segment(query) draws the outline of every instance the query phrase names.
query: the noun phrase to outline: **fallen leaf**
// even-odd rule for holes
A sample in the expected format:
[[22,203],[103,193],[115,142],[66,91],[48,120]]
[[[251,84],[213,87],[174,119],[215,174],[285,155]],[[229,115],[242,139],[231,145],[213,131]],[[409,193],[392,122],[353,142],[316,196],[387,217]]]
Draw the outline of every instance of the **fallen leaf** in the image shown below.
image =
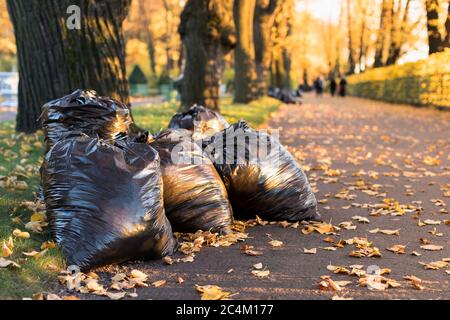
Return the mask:
[[117,292],[119,293],[106,292],[106,294],[105,295],[112,300],[120,300],[124,298],[127,294],[126,292]]
[[42,250],[49,249],[53,249],[57,247],[56,243],[52,241],[47,241],[43,243],[42,242],[41,249]]
[[441,223],[441,221],[437,220],[432,220],[428,219],[423,222],[424,223],[427,225],[440,225]]
[[440,260],[442,261],[436,261],[426,264],[423,263],[425,269],[430,270],[438,270],[444,268],[446,268],[449,264],[448,262],[444,261]]
[[255,276],[259,278],[262,278],[266,277],[270,275],[270,271],[268,270],[254,270],[253,269],[252,274]]
[[389,248],[387,248],[387,250],[397,254],[405,254],[405,252],[406,246],[402,245],[395,245]]
[[421,249],[429,251],[438,251],[443,250],[443,246],[435,245],[429,244],[431,245],[426,245],[420,246]]
[[39,252],[38,252],[34,250],[30,252],[23,252],[24,255],[30,257],[34,257],[32,258],[38,259],[42,257],[47,253],[48,249],[46,249]]
[[132,278],[135,278],[144,280],[144,281],[148,279],[148,275],[139,270],[133,269],[135,270],[132,270],[130,274]]
[[71,301],[81,300],[80,299],[80,298],[76,296],[72,296],[74,295],[70,296],[66,296],[62,297],[62,300]]
[[52,293],[48,294],[46,297],[46,300],[51,301],[57,301],[64,300],[61,297],[55,294],[50,294]]
[[192,254],[188,255],[188,256],[181,259],[182,262],[185,263],[193,263],[194,261],[194,259],[195,255],[193,254]]
[[268,242],[272,247],[279,247],[283,246],[283,242],[281,241],[276,240],[272,240]]
[[114,282],[120,282],[126,279],[127,278],[126,274],[122,273],[119,273],[117,274],[113,277],[110,279]]
[[259,270],[263,269],[263,264],[261,263],[256,263],[258,264],[254,264],[253,267],[254,269]]
[[6,258],[12,256],[13,252],[12,248],[9,247],[6,243],[7,242],[3,242],[2,247],[2,257]]
[[317,252],[317,248],[308,249],[304,248],[304,253],[307,254],[316,254]]
[[422,280],[419,278],[415,276],[410,275],[403,278],[408,281],[409,281],[409,283],[413,285],[413,287],[417,289],[418,290],[424,290],[425,288],[422,284]]
[[338,301],[340,300],[344,301],[349,300],[353,300],[353,298],[349,297],[348,298],[343,296],[334,295],[332,298],[332,300]]
[[180,284],[184,283],[185,281],[182,277],[178,276],[180,277],[177,277],[177,283]]
[[359,216],[355,216],[353,217],[352,218],[352,219],[357,221],[361,223],[370,223],[370,220],[365,217]]
[[151,284],[156,288],[158,288],[163,286],[168,282],[165,280],[158,280],[160,281],[156,281]]
[[319,289],[323,290],[332,291],[338,291],[338,292],[342,291],[342,289],[340,285],[339,285],[328,276],[323,276],[320,278],[324,279],[319,283]]
[[13,234],[14,236],[19,238],[28,239],[30,238],[30,234],[28,232],[24,232],[19,229],[15,229],[13,232]]
[[387,235],[400,235],[400,229],[394,230],[384,230],[377,228],[376,229],[370,230],[369,233],[375,234],[379,233]]
[[339,228],[340,227],[346,230],[356,230],[357,226],[355,225],[350,221],[344,221],[339,224]]
[[168,265],[172,265],[174,262],[174,261],[170,256],[166,256],[163,258],[163,262]]
[[4,259],[3,257],[0,257],[0,268],[20,268],[20,265],[13,261]]
[[227,300],[231,297],[231,293],[229,292],[224,291],[221,287],[214,285],[210,285],[202,286],[196,285],[196,290],[201,293],[201,300]]

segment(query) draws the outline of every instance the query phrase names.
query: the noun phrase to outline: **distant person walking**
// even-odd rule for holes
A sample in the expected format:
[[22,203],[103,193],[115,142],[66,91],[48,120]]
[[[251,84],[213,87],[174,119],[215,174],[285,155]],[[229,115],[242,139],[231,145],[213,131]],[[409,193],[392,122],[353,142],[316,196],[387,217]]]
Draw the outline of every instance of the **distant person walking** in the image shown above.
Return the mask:
[[330,82],[330,92],[332,96],[335,96],[336,95],[337,87],[337,83],[335,79],[333,77]]
[[339,94],[341,97],[345,97],[347,94],[347,81],[343,76],[340,81],[339,88]]
[[314,82],[314,88],[318,97],[321,97],[324,91],[325,86],[324,84],[324,80],[320,77],[318,77]]

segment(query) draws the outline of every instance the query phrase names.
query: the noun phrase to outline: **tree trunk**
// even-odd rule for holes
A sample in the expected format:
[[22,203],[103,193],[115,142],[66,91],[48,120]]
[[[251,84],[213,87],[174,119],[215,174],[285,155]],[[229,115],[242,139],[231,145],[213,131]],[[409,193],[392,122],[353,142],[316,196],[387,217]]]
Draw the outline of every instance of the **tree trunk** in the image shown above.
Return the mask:
[[349,59],[348,62],[349,66],[348,73],[350,75],[355,73],[355,67],[356,67],[354,50],[353,43],[352,23],[351,4],[350,0],[346,0],[347,8],[347,12],[348,32]]
[[358,55],[358,60],[359,68],[360,72],[363,72],[366,68],[365,60],[367,49],[366,35],[367,33],[367,17],[368,7],[363,5],[362,12],[361,11],[362,19],[360,34],[360,43]]
[[149,27],[151,22],[145,3],[146,0],[139,0],[139,9],[141,14],[139,18],[139,23],[143,24],[143,27],[139,30],[142,30],[139,35],[139,38],[146,43],[150,61],[150,69],[155,76],[156,74],[156,67],[155,52],[154,37],[152,32]]
[[[131,0],[94,1],[90,0],[8,0],[8,10],[14,25],[18,52],[19,76],[19,103],[16,127],[17,131],[29,133],[34,132],[41,127],[37,121],[41,112],[41,106],[48,101],[64,96],[79,88],[96,90],[99,94],[113,97],[127,103],[129,102],[128,82],[126,76],[124,42],[122,32],[122,23],[127,14]],[[69,30],[66,25],[66,20],[70,15],[66,11],[70,5],[78,5],[81,9],[81,29]]]
[[430,55],[434,53],[442,51],[442,37],[441,33],[439,29],[439,16],[440,0],[426,0],[427,22],[428,37],[429,49],[429,53]]
[[188,1],[182,13],[179,30],[185,49],[185,54],[186,64],[183,74],[183,78],[181,90],[181,101],[183,109],[187,109],[195,104],[201,105],[215,110],[219,110],[219,88],[223,70],[223,56],[231,50],[236,44],[236,39],[233,21],[231,3],[227,0],[188,0]]
[[[389,56],[386,65],[392,65],[396,63],[400,57],[402,53],[402,49],[405,41],[405,35],[408,22],[409,11],[411,2],[411,0],[407,0],[404,10],[402,19],[400,22],[396,21],[400,18],[402,3],[402,1],[399,1],[399,6],[396,13],[394,15],[394,22],[396,25],[391,29],[392,33],[391,46],[390,44]],[[400,25],[399,27],[398,22]]]
[[270,69],[272,58],[272,50],[271,31],[274,24],[274,13],[277,6],[280,2],[279,0],[271,0],[267,1],[263,0],[258,0],[255,11],[254,28],[254,33],[255,55],[257,79],[256,82],[256,92],[258,97],[264,96],[267,94],[270,77]]
[[250,102],[256,98],[255,86],[256,78],[255,56],[255,52],[253,32],[254,16],[256,0],[234,0],[233,13],[236,27],[237,39],[237,44],[235,52],[235,102],[240,103],[246,103]]
[[291,85],[291,77],[290,73],[291,65],[291,61],[289,49],[289,39],[292,29],[292,25],[293,1],[289,0],[283,0],[277,8],[274,14],[275,19],[273,27],[273,32],[272,37],[274,42],[273,46],[272,77],[272,85],[276,86],[277,88],[289,90]]
[[449,0],[448,6],[448,10],[447,17],[445,25],[446,33],[445,42],[444,40],[444,45],[446,48],[450,48],[450,2]]
[[375,56],[374,67],[380,67],[384,65],[385,52],[386,48],[387,35],[389,34],[389,23],[391,13],[391,9],[393,5],[393,0],[382,0],[382,8],[380,20],[380,24],[377,38],[376,43],[376,51]]

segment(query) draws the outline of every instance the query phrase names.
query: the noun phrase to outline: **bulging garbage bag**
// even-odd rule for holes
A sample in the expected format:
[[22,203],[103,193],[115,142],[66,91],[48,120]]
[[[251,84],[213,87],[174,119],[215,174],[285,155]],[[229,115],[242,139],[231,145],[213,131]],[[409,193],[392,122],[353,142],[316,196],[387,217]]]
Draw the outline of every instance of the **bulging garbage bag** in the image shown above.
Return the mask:
[[169,222],[165,215],[163,205],[162,180],[158,153],[150,145],[123,141],[114,146],[103,141],[84,136],[72,137],[58,142],[46,155],[42,169],[42,181],[48,218],[53,236],[65,255],[68,265],[75,265],[84,270],[113,263],[119,263],[127,260],[159,258],[173,253],[176,245]]
[[42,114],[41,116],[46,143],[46,151],[48,152],[54,144],[72,132],[81,132],[90,135],[94,134],[105,140],[115,140],[121,138],[125,138],[132,123],[131,113],[127,106],[115,100],[105,97],[99,97],[95,91],[77,90],[71,94],[59,99],[49,102],[42,107]]
[[194,138],[199,140],[213,135],[229,127],[228,123],[222,115],[209,109],[202,106],[192,106],[187,112],[183,113],[176,114],[171,120],[169,126],[170,129],[184,129],[189,130],[194,133]]
[[204,142],[205,152],[210,156],[223,180],[228,192],[235,216],[243,218],[253,218],[257,215],[262,218],[271,221],[284,221],[319,220],[320,216],[317,210],[317,201],[306,176],[291,154],[279,143],[278,139],[265,132],[259,132],[251,129],[245,122],[241,121]]
[[232,212],[225,187],[213,164],[209,158],[205,157],[201,147],[192,141],[191,132],[181,129],[176,130],[168,130],[160,134],[151,145],[159,152],[161,160],[161,166],[164,185],[164,201],[166,214],[172,225],[174,231],[183,232],[195,232],[199,230],[227,233],[231,230]]

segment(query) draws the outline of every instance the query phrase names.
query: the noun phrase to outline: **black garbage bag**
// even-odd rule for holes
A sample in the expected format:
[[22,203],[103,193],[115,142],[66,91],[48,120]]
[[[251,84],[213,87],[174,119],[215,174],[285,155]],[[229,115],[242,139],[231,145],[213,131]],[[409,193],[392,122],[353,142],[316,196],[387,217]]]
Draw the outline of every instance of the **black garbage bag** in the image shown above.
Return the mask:
[[235,217],[246,218],[253,218],[257,215],[265,220],[274,221],[284,221],[319,220],[320,216],[317,210],[317,202],[306,175],[289,152],[281,145],[277,139],[266,133],[252,130],[245,122],[241,121],[204,142],[205,153],[210,156],[223,180],[228,192],[229,198],[232,205]]
[[297,91],[294,93],[290,92],[290,91],[273,87],[270,87],[268,91],[268,96],[277,99],[286,104],[302,104],[302,100],[300,98],[302,97],[301,92]]
[[84,135],[59,141],[46,155],[42,169],[42,181],[48,218],[52,234],[66,257],[68,265],[75,265],[84,270],[113,263],[119,263],[129,260],[158,258],[172,254],[176,246],[170,224],[165,215],[163,205],[162,182],[159,157],[156,151],[149,145],[124,141],[115,146],[98,139],[93,139]]
[[164,202],[166,214],[172,225],[174,231],[193,233],[199,230],[226,233],[230,232],[233,219],[232,211],[225,187],[213,164],[209,158],[205,157],[201,147],[193,142],[189,131],[181,129],[175,130],[169,129],[158,136],[152,145],[159,153],[161,160],[161,166],[164,185]]
[[97,96],[96,91],[78,90],[71,94],[59,99],[49,102],[42,107],[41,119],[45,136],[46,146],[46,153],[50,150],[52,146],[69,134],[73,132],[81,132],[94,137],[98,135],[101,139],[108,140],[125,139],[132,123],[131,113],[127,106],[111,98]]
[[202,106],[192,106],[187,112],[183,113],[179,113],[174,116],[171,120],[168,127],[171,129],[185,129],[193,132],[195,138],[200,140],[206,137],[211,136],[227,128],[230,126],[223,116],[216,112]]

